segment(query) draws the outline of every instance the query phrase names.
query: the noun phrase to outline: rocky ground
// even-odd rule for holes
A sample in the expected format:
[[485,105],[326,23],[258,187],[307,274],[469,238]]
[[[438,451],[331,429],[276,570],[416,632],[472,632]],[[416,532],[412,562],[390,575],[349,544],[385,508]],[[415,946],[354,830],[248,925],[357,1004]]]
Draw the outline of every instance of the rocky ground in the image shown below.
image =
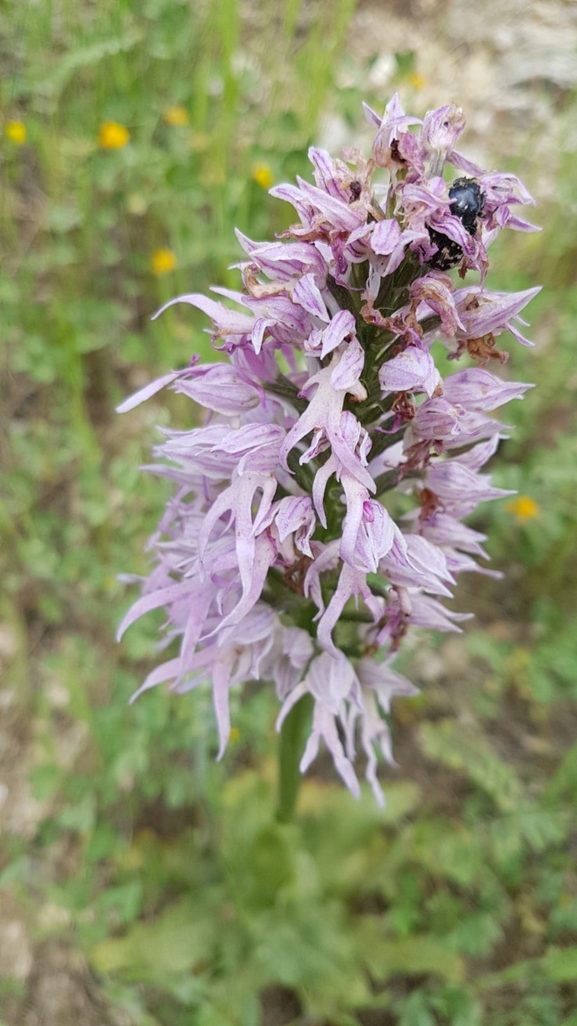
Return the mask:
[[[481,5],[464,0],[385,0],[379,3],[361,3],[352,21],[348,53],[340,79],[344,86],[353,75],[356,84],[366,79],[372,87],[381,90],[384,100],[390,95],[396,55],[414,52],[414,96],[420,108],[432,108],[454,100],[464,109],[467,121],[467,153],[487,167],[498,154],[501,167],[506,159],[521,159],[533,178],[531,185],[538,195],[545,195],[551,184],[559,138],[559,114],[566,99],[577,83],[577,6],[569,0],[489,0]],[[332,145],[351,145],[337,116],[326,121],[325,134]],[[577,125],[564,140],[568,149],[576,146]]]

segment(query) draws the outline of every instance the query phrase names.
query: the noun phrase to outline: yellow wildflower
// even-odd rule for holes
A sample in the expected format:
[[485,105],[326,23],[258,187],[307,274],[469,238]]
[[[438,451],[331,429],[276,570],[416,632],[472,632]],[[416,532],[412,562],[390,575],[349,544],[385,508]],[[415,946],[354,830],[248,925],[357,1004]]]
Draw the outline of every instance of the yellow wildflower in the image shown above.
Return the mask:
[[122,148],[129,142],[130,134],[125,126],[115,121],[105,121],[100,126],[98,139],[100,147],[107,149],[118,149]]
[[525,495],[519,495],[518,497],[510,501],[506,505],[507,511],[515,516],[520,522],[535,518],[540,515],[540,508],[538,504],[532,497]]
[[170,272],[176,268],[177,262],[174,252],[166,248],[161,248],[154,251],[151,258],[150,267],[153,274],[158,277]]
[[165,112],[163,116],[164,120],[168,125],[175,126],[186,126],[189,122],[189,118],[188,113],[183,106],[170,106]]
[[230,731],[229,737],[229,741],[233,743],[237,742],[240,738],[240,730],[236,727],[232,727]]
[[274,177],[270,167],[264,164],[258,164],[253,167],[252,172],[252,178],[258,185],[267,190],[272,187],[274,181]]
[[26,141],[27,133],[26,126],[21,121],[15,120],[9,120],[5,127],[5,135],[16,145],[22,145]]
[[409,84],[415,89],[418,90],[422,90],[425,84],[425,80],[423,76],[417,72],[411,72],[408,77]]

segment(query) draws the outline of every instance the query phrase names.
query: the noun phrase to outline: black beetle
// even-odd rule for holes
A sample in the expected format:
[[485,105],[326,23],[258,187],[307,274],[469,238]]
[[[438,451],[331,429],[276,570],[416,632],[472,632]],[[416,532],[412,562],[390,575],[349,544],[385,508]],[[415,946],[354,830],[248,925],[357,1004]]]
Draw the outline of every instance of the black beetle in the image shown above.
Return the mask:
[[451,213],[459,218],[469,234],[475,236],[478,227],[477,220],[484,208],[485,196],[478,183],[475,179],[459,178],[454,182],[449,190],[450,207]]
[[[478,228],[478,219],[482,214],[485,203],[485,196],[476,179],[463,177],[455,180],[449,190],[450,207],[451,213],[459,219],[470,236],[476,236]],[[464,255],[461,246],[444,234],[429,227],[429,234],[431,242],[437,246],[437,251],[428,262],[430,267],[440,270],[448,270],[457,265]]]

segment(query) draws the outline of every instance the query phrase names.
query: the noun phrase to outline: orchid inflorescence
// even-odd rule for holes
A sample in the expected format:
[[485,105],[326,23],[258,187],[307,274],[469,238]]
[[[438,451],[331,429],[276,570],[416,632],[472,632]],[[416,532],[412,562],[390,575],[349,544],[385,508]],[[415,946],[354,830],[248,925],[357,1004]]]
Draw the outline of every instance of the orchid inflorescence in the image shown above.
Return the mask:
[[[281,707],[277,727],[306,693],[313,697],[312,727],[300,765],[305,772],[324,741],[351,792],[360,793],[354,766],[356,738],[366,753],[366,776],[380,802],[376,750],[393,763],[387,714],[393,697],[418,691],[390,665],[403,638],[412,627],[454,632],[465,617],[441,605],[461,571],[491,572],[477,565],[485,536],[461,523],[481,502],[511,493],[494,487],[481,471],[509,430],[487,414],[531,387],[497,378],[485,365],[506,361],[494,338],[506,330],[525,346],[518,315],[539,289],[509,294],[486,290],[487,249],[501,228],[535,230],[510,209],[534,201],[514,174],[482,171],[453,147],[464,128],[463,112],[453,104],[427,113],[422,121],[405,115],[395,95],[382,118],[367,106],[364,111],[376,130],[371,160],[352,150],[336,161],[320,148],[309,151],[315,181],[274,187],[270,193],[294,206],[300,219],[275,242],[255,242],[237,232],[248,259],[241,266],[244,290],[212,289],[235,307],[198,294],[182,295],[166,304],[189,303],[212,320],[212,343],[229,361],[187,367],[153,382],[119,407],[123,413],[168,385],[209,411],[203,426],[166,432],[155,453],[162,462],[146,469],[173,481],[175,490],[150,544],[156,564],[141,584],[142,596],[125,616],[120,633],[150,609],[166,608],[165,645],[179,638],[179,653],[151,672],[138,693],[164,682],[179,694],[211,681],[222,756],[230,733],[229,691],[247,680],[273,681]],[[459,190],[470,182],[479,207],[465,217],[442,174],[446,162],[460,171]],[[432,354],[433,344],[450,362],[468,354],[467,367],[442,377]],[[480,273],[480,284],[457,285],[445,268],[459,262],[461,279],[472,268]]]

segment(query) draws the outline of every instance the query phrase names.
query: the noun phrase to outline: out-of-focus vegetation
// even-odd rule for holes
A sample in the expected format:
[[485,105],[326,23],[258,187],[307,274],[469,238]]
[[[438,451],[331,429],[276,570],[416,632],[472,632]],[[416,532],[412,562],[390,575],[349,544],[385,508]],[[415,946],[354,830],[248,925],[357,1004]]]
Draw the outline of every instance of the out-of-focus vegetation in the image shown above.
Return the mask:
[[[187,308],[151,324],[148,316],[171,294],[236,283],[234,224],[256,239],[272,237],[292,215],[265,193],[269,183],[307,173],[306,150],[325,107],[358,125],[361,96],[381,107],[385,99],[355,87],[332,90],[354,2],[198,3],[169,0],[32,3],[14,2],[3,49],[1,253],[3,474],[1,627],[4,805],[8,821],[0,863],[0,883],[36,946],[36,973],[50,944],[81,952],[95,974],[101,1022],[156,1026],[273,1026],[285,1023],[385,1026],[577,1026],[577,875],[575,864],[577,761],[577,643],[574,629],[577,509],[576,211],[575,154],[568,152],[540,215],[543,235],[505,239],[494,249],[492,287],[547,286],[530,311],[539,348],[529,353],[509,339],[511,374],[539,385],[503,418],[517,427],[492,467],[499,485],[518,489],[526,501],[496,504],[477,521],[506,580],[463,587],[460,602],[479,614],[464,640],[425,640],[404,657],[403,668],[424,687],[421,699],[397,704],[394,727],[399,770],[388,774],[387,810],[379,812],[368,794],[357,804],[327,773],[305,782],[297,825],[274,825],[274,710],[267,693],[256,688],[235,710],[234,742],[218,767],[209,696],[175,700],[156,690],[130,708],[126,702],[154,661],[155,617],[132,628],[120,650],[112,637],[129,599],[116,574],[145,568],[144,544],[165,501],[162,487],[137,469],[148,457],[156,423],[181,425],[178,398],[165,395],[121,419],[113,408],[126,393],[199,352],[212,359],[203,318]],[[7,976],[0,981],[1,1026],[22,1024],[35,994]],[[405,54],[398,57],[399,84],[419,108]],[[572,100],[559,113],[559,138],[576,114]],[[33,801],[20,779],[29,774]]]

